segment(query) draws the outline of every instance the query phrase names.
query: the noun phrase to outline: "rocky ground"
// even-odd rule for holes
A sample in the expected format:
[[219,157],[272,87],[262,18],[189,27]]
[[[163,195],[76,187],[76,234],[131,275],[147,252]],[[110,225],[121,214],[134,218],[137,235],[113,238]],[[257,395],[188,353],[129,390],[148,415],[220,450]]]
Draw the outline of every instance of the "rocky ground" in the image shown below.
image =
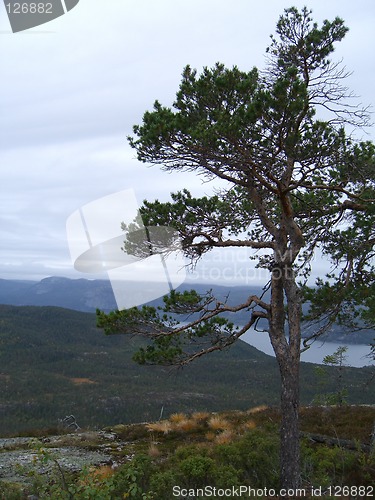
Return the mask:
[[34,474],[46,474],[53,468],[59,467],[67,471],[79,471],[88,466],[109,465],[116,467],[115,455],[122,451],[125,443],[119,440],[116,434],[102,431],[96,432],[91,431],[87,432],[78,432],[56,436],[51,436],[39,439],[28,437],[0,438],[0,481],[23,483],[27,483]]

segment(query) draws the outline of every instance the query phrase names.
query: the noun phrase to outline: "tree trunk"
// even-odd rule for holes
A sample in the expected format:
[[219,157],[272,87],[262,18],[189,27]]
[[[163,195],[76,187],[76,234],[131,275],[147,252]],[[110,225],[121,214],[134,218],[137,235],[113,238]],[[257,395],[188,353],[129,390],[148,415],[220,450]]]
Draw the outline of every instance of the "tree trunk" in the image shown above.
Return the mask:
[[[280,485],[282,489],[297,490],[300,486],[300,446],[299,423],[299,377],[300,355],[300,331],[301,311],[299,290],[296,284],[293,271],[289,268],[281,270],[281,267],[276,267],[273,273],[271,287],[271,301],[270,338],[279,367],[281,378],[281,407],[280,450]],[[288,307],[287,317],[289,328],[289,341],[285,333],[285,326],[286,316],[284,298],[284,291],[287,299]]]
[[284,359],[278,359],[281,376],[281,417],[280,440],[281,449],[280,450],[280,476],[281,488],[288,489],[297,489],[300,485],[300,455],[299,420],[299,365],[295,366],[291,365]]
[[300,444],[299,421],[299,363],[291,363],[290,348],[287,341],[278,343],[271,337],[272,346],[273,345],[281,376],[281,416],[280,439],[280,487],[286,489],[296,489],[300,487]]

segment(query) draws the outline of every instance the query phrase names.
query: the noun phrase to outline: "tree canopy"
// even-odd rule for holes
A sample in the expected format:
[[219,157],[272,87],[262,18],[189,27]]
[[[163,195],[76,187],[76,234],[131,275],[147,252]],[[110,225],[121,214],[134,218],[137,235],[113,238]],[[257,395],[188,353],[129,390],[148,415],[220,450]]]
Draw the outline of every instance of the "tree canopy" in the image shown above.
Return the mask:
[[[265,323],[279,366],[282,380],[281,407],[284,418],[282,425],[281,482],[294,488],[298,483],[298,369],[301,347],[302,302],[309,301],[310,307],[306,320],[319,321],[312,336],[320,334],[334,321],[342,321],[358,327],[374,324],[375,312],[374,248],[375,236],[375,150],[373,142],[357,140],[353,130],[369,125],[369,112],[356,104],[344,81],[348,74],[342,64],[329,60],[336,44],[348,31],[341,18],[323,22],[321,28],[314,22],[308,9],[289,8],[280,18],[268,49],[268,63],[264,70],[241,71],[236,67],[229,69],[220,63],[199,73],[187,65],[183,71],[181,83],[172,107],[165,107],[156,100],[153,110],[144,114],[142,124],[134,126],[134,134],[129,140],[140,161],[170,171],[193,171],[207,179],[224,181],[213,196],[196,198],[186,189],[173,194],[171,202],[145,201],[141,209],[144,226],[169,226],[177,231],[183,253],[193,262],[214,248],[245,247],[252,249],[258,266],[269,271],[269,280],[258,294],[235,306],[215,299],[210,292],[200,297],[195,291],[181,293],[174,291],[167,297],[162,311],[147,307],[98,315],[98,324],[108,333],[139,333],[153,341],[138,353],[137,360],[143,363],[184,363],[204,354],[230,345],[261,320]],[[329,274],[319,279],[314,287],[307,287],[317,249],[333,264]],[[223,313],[249,310],[249,320],[245,326],[237,327],[223,317]],[[176,314],[184,314],[182,324],[176,319]],[[124,246],[132,244],[130,231]]]

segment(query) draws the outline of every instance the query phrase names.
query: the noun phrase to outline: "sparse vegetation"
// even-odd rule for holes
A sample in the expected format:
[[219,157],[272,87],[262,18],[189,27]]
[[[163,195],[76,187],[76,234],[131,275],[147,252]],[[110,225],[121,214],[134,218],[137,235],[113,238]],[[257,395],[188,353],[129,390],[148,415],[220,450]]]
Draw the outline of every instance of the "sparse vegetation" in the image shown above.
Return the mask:
[[[199,488],[210,484],[222,489],[244,485],[256,488],[279,488],[279,446],[278,429],[280,422],[280,411],[276,408],[259,408],[245,411],[222,412],[218,414],[198,413],[172,415],[170,419],[150,424],[121,425],[105,430],[108,436],[117,434],[112,453],[112,464],[88,467],[79,472],[62,472],[61,466],[52,449],[53,443],[36,444],[38,460],[51,465],[47,474],[29,474],[28,485],[0,482],[0,500],[21,500],[32,494],[37,495],[39,499],[75,499],[116,500],[122,498],[132,498],[136,500],[171,500],[173,486],[178,485],[182,488]],[[304,431],[302,446],[302,472],[303,486],[307,491],[321,486],[324,492],[329,485],[371,485],[375,480],[375,454],[363,451],[359,445],[371,446],[371,434],[375,417],[375,408],[367,406],[359,407],[331,407],[304,407],[301,411],[301,425]],[[318,430],[325,435],[358,442],[357,448],[348,449],[344,446],[329,446],[317,443],[307,437]],[[76,437],[76,445],[91,449],[101,445],[94,433],[82,433],[83,438]],[[61,440],[60,446],[72,444],[73,437],[67,436]],[[181,429],[180,422],[190,422],[191,426]],[[163,432],[163,426],[170,429],[168,433]]]
[[222,430],[226,430],[230,429],[230,423],[224,418],[218,415],[219,416],[214,416],[209,419],[208,423],[208,427],[213,430],[215,431]]

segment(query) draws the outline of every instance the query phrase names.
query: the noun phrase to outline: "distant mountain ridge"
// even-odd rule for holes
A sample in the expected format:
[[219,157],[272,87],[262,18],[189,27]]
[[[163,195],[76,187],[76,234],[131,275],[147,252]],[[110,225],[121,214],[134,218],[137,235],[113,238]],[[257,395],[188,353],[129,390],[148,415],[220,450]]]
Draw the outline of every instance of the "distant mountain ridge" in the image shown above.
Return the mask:
[[[98,309],[108,312],[117,308],[115,297],[109,280],[72,279],[63,277],[47,277],[40,281],[12,280],[0,279],[0,304],[19,306],[54,306],[84,312],[94,312]],[[221,300],[226,300],[230,304],[235,304],[245,301],[250,294],[260,294],[261,286],[228,286],[186,282],[177,289],[182,291],[194,288],[202,294],[212,289],[215,296]],[[349,333],[343,331],[342,326],[334,325],[331,330],[327,339],[346,344],[369,344],[373,342],[375,334],[373,330]],[[248,319],[249,312],[245,310],[228,316],[234,323],[244,325]],[[149,303],[151,305],[158,306],[162,304],[162,297]],[[129,293],[132,294],[132,284],[129,282]]]
[[[47,277],[40,281],[12,280],[0,279],[0,304],[23,306],[55,306],[85,312],[94,312],[98,308],[105,311],[115,310],[117,306],[113,291],[109,280],[72,279],[63,277]],[[218,298],[225,300],[228,296],[231,303],[242,300],[252,293],[259,293],[259,287],[237,286],[233,287],[207,284],[183,283],[178,290],[185,290],[195,288],[200,293],[204,293],[212,288]],[[162,304],[162,298],[150,302],[150,304],[158,305]],[[129,282],[129,293],[132,294],[132,284]]]
[[0,304],[20,306],[55,306],[85,312],[93,312],[98,308],[107,311],[117,308],[116,302],[109,280],[70,279],[63,277],[49,277],[38,281],[16,280],[10,280],[0,279]]

